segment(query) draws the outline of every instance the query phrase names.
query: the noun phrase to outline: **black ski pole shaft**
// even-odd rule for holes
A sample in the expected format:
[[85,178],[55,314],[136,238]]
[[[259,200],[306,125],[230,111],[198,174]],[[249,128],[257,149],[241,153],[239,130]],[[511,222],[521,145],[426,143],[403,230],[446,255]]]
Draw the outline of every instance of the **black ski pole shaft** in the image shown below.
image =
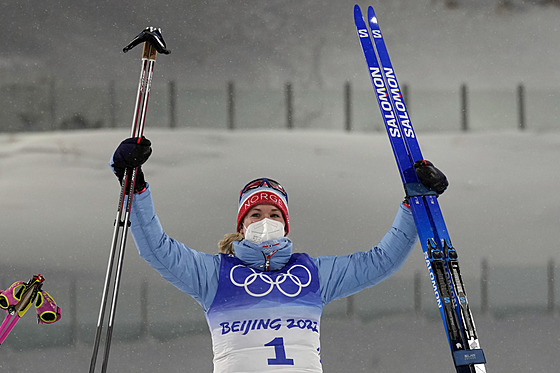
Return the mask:
[[[135,183],[138,169],[126,169],[120,191],[119,200],[103,290],[89,372],[94,373],[101,340],[105,313],[114,271],[114,280],[109,319],[105,344],[104,360],[102,366],[102,372],[106,372],[107,368],[118,296],[122,272],[126,242]],[[156,57],[158,52],[168,54],[160,29],[149,27],[137,36],[123,51],[126,52],[143,41],[142,64],[132,123],[131,136],[139,139],[143,136],[146,113]],[[113,269],[118,247],[119,251],[116,270]]]

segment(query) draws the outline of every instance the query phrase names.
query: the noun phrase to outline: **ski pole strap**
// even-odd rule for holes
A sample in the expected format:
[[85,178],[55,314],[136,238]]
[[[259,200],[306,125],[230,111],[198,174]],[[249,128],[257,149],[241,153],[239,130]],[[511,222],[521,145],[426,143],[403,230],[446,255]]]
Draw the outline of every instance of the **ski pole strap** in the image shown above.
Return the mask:
[[46,324],[51,324],[61,319],[61,310],[52,297],[52,296],[45,291],[39,291],[35,302],[35,306],[39,323]]
[[7,311],[10,306],[14,306],[21,300],[21,296],[23,292],[27,286],[25,282],[21,281],[16,281],[7,289],[3,291],[0,291],[0,308],[1,308]]
[[433,195],[437,196],[438,194],[434,191],[428,188],[421,183],[419,182],[410,182],[412,183],[408,183],[404,184],[404,187],[407,198],[408,197],[420,196]]

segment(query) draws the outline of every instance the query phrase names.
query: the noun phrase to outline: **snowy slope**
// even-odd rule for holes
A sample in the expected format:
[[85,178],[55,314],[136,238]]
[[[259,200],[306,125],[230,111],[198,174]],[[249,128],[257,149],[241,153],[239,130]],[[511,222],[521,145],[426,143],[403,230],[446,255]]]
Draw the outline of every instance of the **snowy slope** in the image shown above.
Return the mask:
[[[279,179],[290,193],[292,236],[298,247],[314,255],[346,254],[350,250],[367,249],[379,239],[391,222],[403,194],[388,142],[383,134],[299,131],[243,131],[231,132],[195,130],[168,131],[147,129],[146,133],[154,142],[154,155],[145,168],[146,177],[152,186],[156,206],[164,225],[170,234],[200,250],[214,252],[220,236],[233,230],[238,189],[250,178],[266,175]],[[463,254],[475,258],[487,257],[506,264],[534,264],[556,255],[558,201],[553,198],[560,138],[557,133],[535,133],[498,132],[470,134],[423,134],[420,139],[426,158],[431,159],[450,176],[451,186],[440,201],[456,246],[463,249]],[[106,163],[119,141],[129,135],[124,131],[58,133],[16,134],[2,137],[0,155],[3,221],[1,225],[5,259],[14,264],[22,264],[34,253],[39,253],[40,262],[47,268],[55,266],[74,267],[80,262],[93,271],[104,266],[105,257],[98,258],[83,247],[105,249],[116,209],[118,186]],[[537,241],[540,255],[530,249]]]

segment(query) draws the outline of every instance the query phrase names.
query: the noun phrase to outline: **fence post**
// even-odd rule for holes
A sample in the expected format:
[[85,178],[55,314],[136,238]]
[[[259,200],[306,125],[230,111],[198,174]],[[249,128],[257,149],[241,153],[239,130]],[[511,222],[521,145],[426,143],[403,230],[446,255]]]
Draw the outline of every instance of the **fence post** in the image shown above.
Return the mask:
[[51,130],[56,130],[56,82],[54,77],[50,79],[49,96],[49,108],[51,124],[50,125]]
[[116,99],[115,82],[114,80],[110,80],[108,89],[109,109],[109,127],[111,128],[115,128],[117,124],[116,117]]
[[74,347],[78,340],[78,312],[77,301],[78,297],[77,292],[76,281],[71,281],[69,287],[70,285],[69,292],[69,299],[70,299],[68,312],[70,315],[70,342]]
[[170,80],[168,85],[169,103],[169,127],[172,128],[176,128],[176,84],[174,80]]
[[519,129],[523,131],[526,127],[525,108],[525,89],[523,84],[519,84],[518,87],[517,91],[518,103],[518,117],[519,115],[518,121]]
[[346,131],[351,131],[352,125],[352,113],[351,90],[351,84],[348,80],[345,84],[344,89],[344,103],[345,123],[345,127]]
[[480,282],[481,288],[480,290],[481,294],[481,313],[485,315],[488,311],[489,307],[488,300],[489,302],[488,295],[488,262],[486,258],[483,258],[481,262],[481,284]]
[[140,288],[140,297],[139,295],[140,303],[140,337],[146,337],[148,333],[148,327],[149,323],[148,316],[148,295],[149,287],[148,282],[145,278],[141,283]]
[[346,317],[350,318],[354,316],[355,312],[355,295],[351,295],[346,298]]
[[420,271],[416,270],[414,274],[414,309],[417,316],[421,314],[422,309],[421,294],[421,275]]
[[463,131],[468,131],[468,95],[467,88],[466,84],[462,83],[460,91],[461,109],[461,127]]
[[403,101],[405,104],[407,108],[407,111],[410,115],[411,111],[410,109],[409,92],[409,88],[408,84],[404,83],[403,85],[402,94]]
[[292,130],[294,125],[293,120],[293,112],[294,114],[293,105],[293,91],[292,84],[288,81],[285,86],[285,90],[286,112],[286,120],[287,128]]
[[547,274],[548,288],[548,306],[547,308],[549,313],[552,314],[554,313],[555,305],[555,294],[554,279],[554,275],[555,267],[554,260],[551,258],[548,262]]
[[227,87],[227,125],[228,129],[233,130],[235,127],[235,86],[233,81],[229,81]]

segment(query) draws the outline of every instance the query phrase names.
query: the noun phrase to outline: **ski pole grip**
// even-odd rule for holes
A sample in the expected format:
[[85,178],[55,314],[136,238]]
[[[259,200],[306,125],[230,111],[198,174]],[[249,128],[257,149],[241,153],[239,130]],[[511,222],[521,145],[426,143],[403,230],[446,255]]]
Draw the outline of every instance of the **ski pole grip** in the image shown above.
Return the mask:
[[151,44],[147,42],[145,42],[143,47],[143,51],[142,58],[145,59],[152,60],[156,60],[157,52],[156,48]]
[[150,44],[154,47],[157,52],[164,54],[169,54],[171,51],[166,48],[166,44],[163,38],[160,28],[152,27],[147,27],[131,41],[128,45],[123,48],[123,52],[125,53],[132,49],[137,45],[143,42],[146,44]]

